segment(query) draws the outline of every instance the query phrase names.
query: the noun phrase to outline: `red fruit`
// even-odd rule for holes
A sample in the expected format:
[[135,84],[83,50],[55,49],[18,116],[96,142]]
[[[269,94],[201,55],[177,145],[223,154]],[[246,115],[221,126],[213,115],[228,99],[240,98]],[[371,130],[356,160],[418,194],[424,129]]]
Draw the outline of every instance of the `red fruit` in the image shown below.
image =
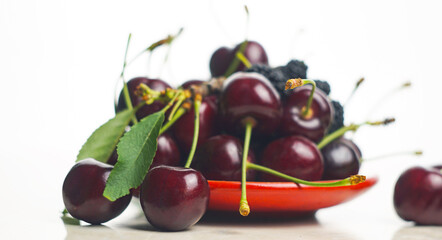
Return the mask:
[[64,181],[62,189],[64,203],[67,210],[72,216],[80,220],[93,224],[100,224],[108,221],[120,215],[126,208],[131,201],[132,195],[130,194],[120,198],[113,202],[103,196],[103,192],[108,178],[113,166],[99,162],[93,159],[84,159],[75,164],[69,172]]
[[397,214],[403,219],[407,221],[413,221],[418,224],[427,225],[442,225],[442,166],[437,166],[432,168],[414,167],[407,170],[400,176],[395,186],[394,195],[394,204]]
[[149,171],[141,187],[140,201],[143,210],[148,221],[156,228],[169,231],[178,231],[186,229],[198,222],[205,212],[209,202],[210,190],[207,181],[201,173],[193,169],[187,168],[163,166],[158,166]]
[[[324,168],[322,156],[314,143],[306,138],[301,136],[291,136],[279,139],[272,142],[265,148],[261,160],[262,165],[291,176],[305,180],[312,181],[321,179],[323,172],[323,168]],[[265,181],[285,181],[284,179],[268,174],[263,174],[261,178]]]

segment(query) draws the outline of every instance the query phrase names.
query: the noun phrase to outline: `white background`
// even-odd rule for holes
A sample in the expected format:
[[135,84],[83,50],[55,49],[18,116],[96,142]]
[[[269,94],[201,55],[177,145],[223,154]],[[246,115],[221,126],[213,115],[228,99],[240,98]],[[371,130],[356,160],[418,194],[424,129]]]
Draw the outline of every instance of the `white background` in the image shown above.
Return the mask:
[[[355,216],[360,212],[385,223],[382,228],[385,239],[391,238],[399,228],[410,225],[396,217],[392,203],[392,189],[401,172],[412,165],[431,165],[442,162],[440,151],[441,120],[440,91],[442,87],[441,67],[442,63],[442,25],[441,4],[436,1],[174,1],[98,1],[0,0],[0,102],[1,106],[0,169],[1,194],[0,203],[0,225],[8,239],[28,236],[61,239],[66,234],[59,219],[58,211],[62,210],[61,187],[64,177],[74,162],[78,150],[93,130],[113,116],[114,87],[121,68],[128,34],[133,33],[129,54],[129,58],[156,41],[183,28],[184,32],[172,47],[168,63],[162,66],[166,50],[161,48],[153,56],[148,70],[146,54],[127,69],[127,76],[147,75],[151,77],[160,77],[175,86],[189,79],[209,79],[208,62],[213,51],[222,46],[233,46],[246,38],[259,41],[266,48],[271,66],[286,64],[292,58],[304,60],[309,67],[309,78],[328,80],[332,86],[332,97],[345,102],[358,78],[365,77],[366,81],[346,108],[346,123],[374,120],[395,116],[398,122],[388,127],[362,128],[354,138],[367,158],[393,152],[421,149],[425,154],[420,158],[404,156],[368,162],[360,169],[363,174],[381,177],[378,185],[368,193],[347,204],[318,212],[318,219],[325,222],[342,221],[342,215],[364,220],[367,216]],[[412,81],[412,88],[396,92],[391,98],[380,101],[383,97],[406,81]],[[244,4],[248,5],[250,13],[250,24],[247,32]],[[20,226],[27,226],[25,232]]]

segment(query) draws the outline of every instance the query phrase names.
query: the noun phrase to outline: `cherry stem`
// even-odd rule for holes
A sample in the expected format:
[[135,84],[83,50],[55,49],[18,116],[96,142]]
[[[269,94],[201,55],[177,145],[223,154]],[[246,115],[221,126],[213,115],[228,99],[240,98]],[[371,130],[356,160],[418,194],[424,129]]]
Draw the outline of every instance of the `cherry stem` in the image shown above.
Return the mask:
[[179,118],[187,112],[185,108],[181,107],[180,107],[174,115],[173,118],[163,125],[160,131],[159,135],[160,135],[169,129]]
[[252,65],[248,59],[247,59],[243,53],[239,52],[237,52],[236,55],[237,58],[248,68],[252,67]]
[[181,105],[185,99],[185,97],[180,97],[172,109],[168,118],[168,121],[170,121],[174,116],[176,112]]
[[345,107],[350,101],[351,100],[355,93],[358,89],[360,85],[364,82],[365,78],[364,79],[363,77],[359,79],[356,83],[354,88],[345,102],[343,107],[345,108]]
[[[130,33],[127,42],[124,58],[123,68],[121,73],[120,76],[120,77],[123,81],[123,92],[125,101],[128,109],[131,110],[133,109],[133,105],[131,100],[130,98],[130,94],[128,88],[127,83],[124,77],[125,67],[126,69],[127,64],[126,60],[131,38],[131,34]],[[138,121],[136,118],[136,116],[133,116],[132,121],[134,125],[138,123]]]
[[303,79],[303,85],[308,84],[308,83],[312,84],[312,89],[306,105],[304,111],[302,112],[302,116],[305,117],[307,117],[309,114],[310,109],[313,99],[314,93],[316,89],[316,83],[312,80],[307,79]]
[[[228,77],[235,72],[235,71],[238,67],[240,63],[240,61],[236,56],[230,64],[227,70],[224,75],[226,77]],[[235,57],[237,53],[241,53],[243,54],[248,43],[248,41],[246,40],[242,42],[239,48],[235,54]]]
[[386,119],[383,121],[369,122],[369,121],[359,124],[353,124],[346,126],[344,126],[332,133],[324,137],[318,145],[317,144],[318,149],[321,149],[327,145],[331,142],[344,135],[346,132],[351,131],[355,132],[356,131],[362,126],[367,125],[376,126],[389,124],[395,121],[395,119],[393,118],[388,118],[390,119]]
[[177,34],[173,35],[169,35],[165,38],[158,41],[152,44],[148,47],[143,50],[130,60],[128,64],[130,64],[146,52],[152,52],[157,48],[161,46],[166,44],[169,45],[177,38],[179,37],[183,30],[181,27]]
[[193,159],[196,150],[198,139],[199,134],[200,116],[200,111],[199,111],[202,99],[200,98],[203,98],[199,95],[196,95],[194,101],[194,109],[195,115],[194,128],[194,132],[192,144],[191,148],[187,161],[185,165],[185,168],[189,168]]
[[316,182],[308,181],[293,177],[277,171],[260,165],[251,163],[247,163],[247,167],[248,169],[252,169],[270,174],[276,176],[277,176],[295,183],[302,184],[310,186],[327,187],[331,187],[342,186],[353,185],[364,182],[366,179],[366,177],[362,175],[353,175],[347,178],[338,181],[330,182]]
[[167,104],[161,111],[165,113],[171,106],[173,106],[174,103],[178,97],[181,93],[182,92],[177,91],[172,98]]
[[285,89],[286,90],[293,89],[297,87],[303,86],[306,84],[310,84],[312,85],[312,89],[309,96],[308,100],[305,107],[303,107],[302,111],[302,117],[304,118],[308,118],[310,117],[312,113],[311,110],[310,110],[313,99],[314,93],[316,89],[316,84],[313,80],[307,79],[295,78],[297,79],[290,79],[286,82]]
[[423,151],[419,150],[415,151],[408,151],[398,152],[390,153],[378,156],[367,158],[361,158],[360,162],[370,161],[377,160],[381,159],[386,158],[397,156],[406,155],[412,155],[419,156],[423,155]]
[[248,216],[250,212],[250,208],[247,200],[246,189],[246,185],[247,161],[248,155],[250,142],[253,128],[256,123],[255,120],[251,119],[245,119],[245,134],[243,151],[242,160],[242,167],[241,172],[242,170],[241,181],[241,195],[239,211],[242,216]]
[[248,39],[250,24],[250,16],[249,11],[247,5],[246,6],[245,4],[244,9],[246,13],[246,24],[245,35],[245,39]]

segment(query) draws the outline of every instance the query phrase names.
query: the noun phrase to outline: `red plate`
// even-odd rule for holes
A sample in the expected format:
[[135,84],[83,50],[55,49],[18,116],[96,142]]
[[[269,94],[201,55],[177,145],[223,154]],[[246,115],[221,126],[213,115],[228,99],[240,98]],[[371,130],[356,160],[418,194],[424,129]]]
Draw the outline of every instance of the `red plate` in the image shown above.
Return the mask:
[[[298,186],[294,183],[290,182],[247,182],[247,197],[252,213],[283,213],[286,215],[301,215],[307,212],[313,212],[319,209],[334,206],[352,199],[368,190],[378,181],[377,177],[372,178],[368,178],[365,182],[355,185],[336,187],[315,187],[302,185]],[[236,181],[218,181],[208,180],[211,191],[210,193],[209,210],[227,212],[238,212],[241,190],[241,183]]]

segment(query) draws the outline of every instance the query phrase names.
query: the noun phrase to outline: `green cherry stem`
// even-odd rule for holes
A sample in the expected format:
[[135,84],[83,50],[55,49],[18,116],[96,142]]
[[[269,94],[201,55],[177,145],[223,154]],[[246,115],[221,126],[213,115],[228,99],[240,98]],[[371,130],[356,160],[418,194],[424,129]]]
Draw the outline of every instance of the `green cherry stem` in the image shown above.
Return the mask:
[[194,123],[194,134],[191,148],[187,161],[185,165],[185,168],[189,168],[193,159],[196,149],[198,140],[199,132],[200,115],[199,111],[202,99],[203,98],[199,95],[196,95],[194,101],[195,120]]
[[163,125],[160,131],[160,135],[169,129],[179,118],[187,112],[185,108],[181,107],[176,111],[176,112],[171,120],[170,120]]
[[[240,61],[236,56],[230,64],[227,70],[224,75],[226,77],[228,77],[235,72],[240,63]],[[242,42],[239,48],[235,54],[235,57],[237,53],[241,53],[243,54],[248,43],[248,41],[246,40]]]
[[327,187],[332,187],[341,186],[354,185],[365,181],[366,177],[361,175],[354,175],[344,179],[338,181],[330,182],[313,182],[304,180],[287,175],[269,168],[256,164],[251,163],[247,163],[247,167],[248,169],[252,169],[270,174],[276,176],[277,176],[295,183],[302,184],[310,186]]
[[183,30],[181,27],[177,34],[173,35],[169,35],[165,38],[158,41],[152,44],[140,52],[128,62],[128,65],[135,61],[137,59],[146,52],[152,52],[157,48],[161,46],[166,44],[169,45],[177,38],[179,37]]
[[243,53],[239,52],[238,53],[237,51],[236,56],[246,67],[247,68],[253,67],[252,66],[252,65],[248,59],[247,59]]
[[312,111],[310,110],[313,99],[314,93],[316,89],[316,84],[313,80],[307,79],[302,79],[298,78],[296,79],[290,79],[286,82],[285,89],[285,90],[297,88],[296,87],[304,86],[306,84],[310,84],[312,85],[312,89],[310,93],[310,95],[305,106],[303,108],[302,117],[307,118],[311,117]]
[[354,88],[345,102],[343,106],[345,109],[345,107],[350,101],[354,95],[357,90],[358,90],[360,86],[365,80],[366,79],[362,77],[362,78],[359,79],[356,83]]
[[[120,76],[120,77],[123,81],[123,92],[125,101],[128,109],[131,110],[133,109],[133,105],[131,100],[130,98],[130,94],[128,88],[127,83],[124,76],[125,69],[127,65],[127,61],[126,60],[131,38],[131,34],[130,33],[127,42],[124,58],[123,68],[121,73]],[[137,117],[135,115],[132,119],[133,124],[137,124],[138,122],[139,121],[135,118]],[[115,101],[115,109],[117,105],[117,104]]]
[[418,150],[414,151],[409,151],[395,152],[381,155],[373,157],[366,158],[362,158],[360,159],[360,163],[368,161],[372,161],[379,160],[385,158],[400,156],[405,156],[410,155],[419,156],[423,155],[423,151],[421,150]]
[[239,211],[242,216],[248,216],[250,212],[250,208],[247,199],[246,189],[246,185],[247,161],[250,143],[252,132],[253,127],[256,125],[256,121],[252,118],[247,118],[243,121],[245,124],[245,134],[243,151],[242,160],[242,165],[241,172],[242,170],[241,181],[241,195]]
[[351,131],[356,131],[362,126],[368,125],[373,126],[386,125],[395,121],[395,119],[393,118],[388,118],[390,119],[386,119],[383,121],[369,122],[369,121],[359,124],[351,124],[347,126],[342,127],[334,132],[324,137],[317,145],[318,149],[321,149],[331,142],[340,137],[344,135],[346,132]]

